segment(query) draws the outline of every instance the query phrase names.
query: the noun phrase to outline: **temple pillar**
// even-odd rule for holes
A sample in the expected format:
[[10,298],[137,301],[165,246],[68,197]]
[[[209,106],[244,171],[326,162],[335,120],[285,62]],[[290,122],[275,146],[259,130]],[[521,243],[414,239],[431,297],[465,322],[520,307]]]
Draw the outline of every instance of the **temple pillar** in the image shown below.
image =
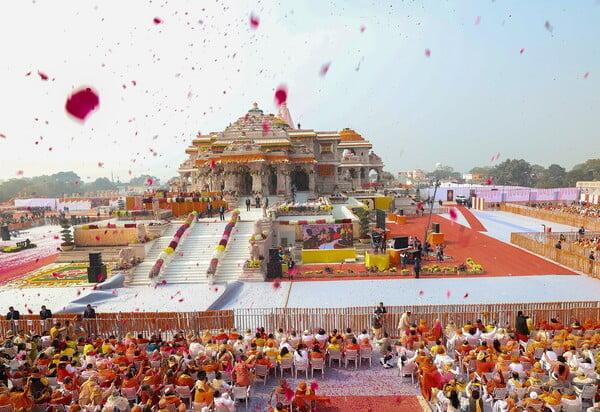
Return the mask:
[[309,192],[314,193],[315,191],[315,174],[314,170],[310,170],[308,173],[309,179],[309,188],[308,186]]
[[259,174],[253,174],[252,177],[252,191],[258,193],[259,193],[263,192],[262,187],[262,176]]
[[280,166],[277,170],[277,194],[286,194],[287,192],[287,175],[285,175],[284,171]]

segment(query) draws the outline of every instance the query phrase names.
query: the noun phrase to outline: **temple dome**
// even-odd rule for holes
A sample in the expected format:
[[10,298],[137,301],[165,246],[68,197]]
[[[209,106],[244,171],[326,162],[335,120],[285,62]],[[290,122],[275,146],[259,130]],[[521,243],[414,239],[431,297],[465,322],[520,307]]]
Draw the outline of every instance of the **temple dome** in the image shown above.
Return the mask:
[[365,141],[365,140],[360,134],[356,133],[353,129],[347,128],[346,128],[339,132],[339,133],[341,140],[341,142],[358,141]]

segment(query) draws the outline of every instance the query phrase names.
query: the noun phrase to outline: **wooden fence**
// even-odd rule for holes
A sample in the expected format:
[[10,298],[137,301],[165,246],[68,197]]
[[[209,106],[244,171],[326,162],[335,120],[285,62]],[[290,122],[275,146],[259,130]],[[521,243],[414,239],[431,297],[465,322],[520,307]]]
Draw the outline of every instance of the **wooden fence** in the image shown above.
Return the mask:
[[[127,332],[140,333],[146,336],[156,333],[162,333],[164,337],[169,337],[174,331],[197,332],[207,329],[215,332],[219,329],[230,329],[235,326],[240,332],[247,330],[255,331],[257,327],[263,327],[268,331],[274,331],[281,328],[285,331],[295,330],[300,334],[306,329],[311,330],[322,328],[329,332],[336,327],[340,332],[348,327],[355,331],[369,329],[374,307],[350,307],[348,308],[251,308],[219,311],[155,313],[146,312],[132,313],[98,313],[96,319],[84,319],[81,325],[92,334],[107,337],[111,335],[122,336]],[[479,318],[485,323],[493,321],[504,327],[513,327],[516,315],[519,310],[532,317],[535,323],[552,318],[560,319],[564,324],[570,324],[573,320],[600,319],[600,301],[583,301],[581,302],[553,302],[497,304],[459,305],[387,306],[388,314],[384,321],[384,328],[393,336],[397,335],[397,325],[403,312],[410,310],[414,321],[425,319],[431,327],[436,319],[440,319],[444,326],[451,320],[461,327],[468,321],[474,322]],[[40,321],[38,315],[27,315],[17,322],[4,320],[0,320],[0,331],[4,337],[8,331],[23,330],[27,332],[40,334],[50,328],[53,322],[60,321],[64,324],[66,320],[73,322],[75,314],[57,314],[54,320]]]
[[588,231],[600,232],[600,218],[579,216],[575,214],[529,207],[522,205],[518,205],[510,203],[506,203],[500,205],[500,210],[512,213],[531,217],[546,221],[549,221],[576,227],[580,227],[582,226]]
[[511,235],[511,243],[521,247],[527,250],[547,258],[572,269],[589,275],[596,278],[600,277],[600,260],[597,261],[589,259],[587,255],[583,255],[578,251],[557,249],[553,241],[548,241],[544,233],[517,233],[513,232]]

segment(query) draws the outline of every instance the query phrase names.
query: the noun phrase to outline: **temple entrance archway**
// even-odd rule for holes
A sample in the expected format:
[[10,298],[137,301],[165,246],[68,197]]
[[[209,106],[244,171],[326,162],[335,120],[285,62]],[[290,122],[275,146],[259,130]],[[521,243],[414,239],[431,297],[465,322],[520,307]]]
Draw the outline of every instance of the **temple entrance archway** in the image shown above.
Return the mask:
[[276,195],[277,193],[277,183],[278,177],[275,170],[271,170],[269,171],[268,182],[268,191],[269,195]]
[[309,191],[309,177],[307,173],[303,170],[295,170],[291,172],[291,184],[295,187],[296,191]]
[[241,167],[238,171],[238,184],[240,195],[245,196],[252,194],[252,177],[249,169],[245,167]]

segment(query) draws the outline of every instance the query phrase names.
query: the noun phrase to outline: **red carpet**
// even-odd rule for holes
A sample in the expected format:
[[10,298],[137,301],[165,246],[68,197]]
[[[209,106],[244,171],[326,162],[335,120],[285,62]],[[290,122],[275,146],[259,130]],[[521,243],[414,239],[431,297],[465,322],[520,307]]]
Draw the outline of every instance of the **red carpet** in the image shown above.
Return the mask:
[[423,410],[423,409],[416,396],[376,396],[348,396],[330,397],[331,401],[331,405],[318,405],[318,412],[340,412],[344,411],[361,412],[389,412],[406,411],[414,412]]
[[[432,223],[440,223],[440,230],[445,236],[445,254],[453,257],[443,262],[440,266],[449,266],[464,263],[469,256],[478,264],[482,264],[486,275],[475,275],[478,277],[482,276],[531,275],[566,274],[573,275],[574,272],[508,244],[474,230],[453,222],[437,215],[432,215]],[[427,216],[414,217],[410,216],[404,225],[386,222],[387,227],[391,230],[391,236],[416,236],[422,240],[427,220]],[[437,264],[432,256],[429,261],[423,260],[423,266]],[[472,214],[472,218],[477,219]]]
[[483,225],[471,212],[467,207],[463,206],[459,206],[456,208],[460,211],[467,221],[473,231],[474,230],[480,232],[486,232],[487,230]]
[[53,263],[60,254],[58,253],[52,255],[43,257],[33,261],[28,261],[18,266],[13,267],[9,269],[0,270],[0,284],[3,284],[14,279],[18,277],[26,274],[42,267]]

